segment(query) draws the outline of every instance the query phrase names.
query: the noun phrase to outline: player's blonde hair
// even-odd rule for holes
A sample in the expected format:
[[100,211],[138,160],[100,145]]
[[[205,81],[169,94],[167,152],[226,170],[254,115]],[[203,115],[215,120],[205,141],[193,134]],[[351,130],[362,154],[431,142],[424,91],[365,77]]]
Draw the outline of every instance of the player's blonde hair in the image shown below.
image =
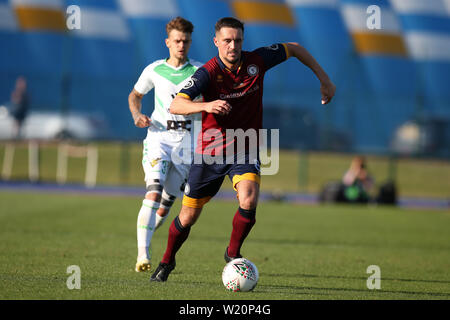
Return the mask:
[[193,24],[189,21],[179,16],[178,16],[167,23],[166,27],[166,31],[168,36],[172,30],[175,30],[191,34],[192,33],[194,28]]

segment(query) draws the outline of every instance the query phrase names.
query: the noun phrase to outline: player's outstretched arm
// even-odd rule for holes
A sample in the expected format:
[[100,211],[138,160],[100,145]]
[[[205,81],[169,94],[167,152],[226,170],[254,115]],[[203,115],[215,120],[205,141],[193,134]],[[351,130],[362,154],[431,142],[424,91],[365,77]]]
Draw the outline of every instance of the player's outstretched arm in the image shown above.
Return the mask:
[[134,89],[133,89],[128,98],[130,112],[131,112],[135,125],[140,128],[144,128],[149,126],[151,121],[149,117],[141,113],[142,101],[143,95],[138,92]]
[[336,87],[329,78],[326,73],[319,64],[314,58],[304,47],[297,43],[291,42],[286,44],[288,50],[289,56],[293,56],[297,58],[301,62],[312,70],[319,80],[321,84],[321,88],[320,88],[322,99],[322,104],[326,104],[330,102],[333,97],[335,93]]
[[191,101],[190,99],[179,94],[174,99],[171,104],[170,108],[170,112],[173,114],[187,115],[205,111],[205,112],[212,113],[220,115],[227,115],[231,110],[231,105],[227,101],[223,100],[218,100],[207,102]]

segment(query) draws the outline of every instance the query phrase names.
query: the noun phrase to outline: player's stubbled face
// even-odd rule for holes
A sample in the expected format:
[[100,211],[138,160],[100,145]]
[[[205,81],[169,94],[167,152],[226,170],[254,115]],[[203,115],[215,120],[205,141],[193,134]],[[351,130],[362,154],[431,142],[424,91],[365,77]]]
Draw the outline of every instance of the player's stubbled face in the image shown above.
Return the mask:
[[166,40],[166,44],[170,51],[170,55],[178,59],[183,60],[187,57],[188,53],[191,43],[191,35],[188,33],[182,32],[174,29],[170,31],[169,36]]
[[228,27],[223,27],[216,33],[216,37],[214,38],[214,42],[218,49],[220,58],[226,62],[232,64],[236,64],[240,60],[241,52],[242,48],[243,38],[242,30]]

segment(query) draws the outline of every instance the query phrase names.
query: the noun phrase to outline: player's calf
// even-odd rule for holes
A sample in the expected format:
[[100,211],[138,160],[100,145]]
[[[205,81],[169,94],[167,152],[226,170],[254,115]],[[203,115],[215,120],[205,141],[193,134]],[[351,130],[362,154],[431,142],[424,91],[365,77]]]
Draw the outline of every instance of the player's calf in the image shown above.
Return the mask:
[[248,210],[239,207],[235,214],[234,218],[232,223],[233,227],[228,248],[227,253],[229,257],[240,257],[240,250],[244,241],[253,227],[256,221],[255,217],[256,215],[256,209],[252,209]]
[[155,230],[157,230],[164,222],[165,221],[176,198],[175,196],[171,195],[164,190],[163,189],[161,197],[160,206],[160,207],[156,213]]
[[137,224],[137,240],[138,252],[136,266],[135,270],[138,272],[149,271],[151,267],[150,261],[151,257],[151,242],[153,234],[155,230],[155,219],[157,215],[156,213],[159,209],[162,189],[158,179],[152,179],[147,186],[147,191],[138,215]]

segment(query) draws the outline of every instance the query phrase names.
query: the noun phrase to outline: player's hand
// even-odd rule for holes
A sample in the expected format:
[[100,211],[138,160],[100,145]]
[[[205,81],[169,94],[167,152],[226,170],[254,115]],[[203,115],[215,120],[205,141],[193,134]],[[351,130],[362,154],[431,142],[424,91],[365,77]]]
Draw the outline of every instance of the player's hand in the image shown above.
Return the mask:
[[216,100],[209,103],[205,106],[205,110],[206,112],[220,115],[226,115],[230,112],[232,108],[230,104],[227,101],[223,100]]
[[322,104],[328,104],[332,99],[335,94],[336,86],[331,82],[332,81],[328,79],[326,80],[321,82],[321,86],[320,89],[322,98],[321,99]]
[[140,128],[144,128],[149,126],[151,122],[150,118],[147,116],[141,113],[136,113],[134,114],[133,115],[133,119],[136,126]]

